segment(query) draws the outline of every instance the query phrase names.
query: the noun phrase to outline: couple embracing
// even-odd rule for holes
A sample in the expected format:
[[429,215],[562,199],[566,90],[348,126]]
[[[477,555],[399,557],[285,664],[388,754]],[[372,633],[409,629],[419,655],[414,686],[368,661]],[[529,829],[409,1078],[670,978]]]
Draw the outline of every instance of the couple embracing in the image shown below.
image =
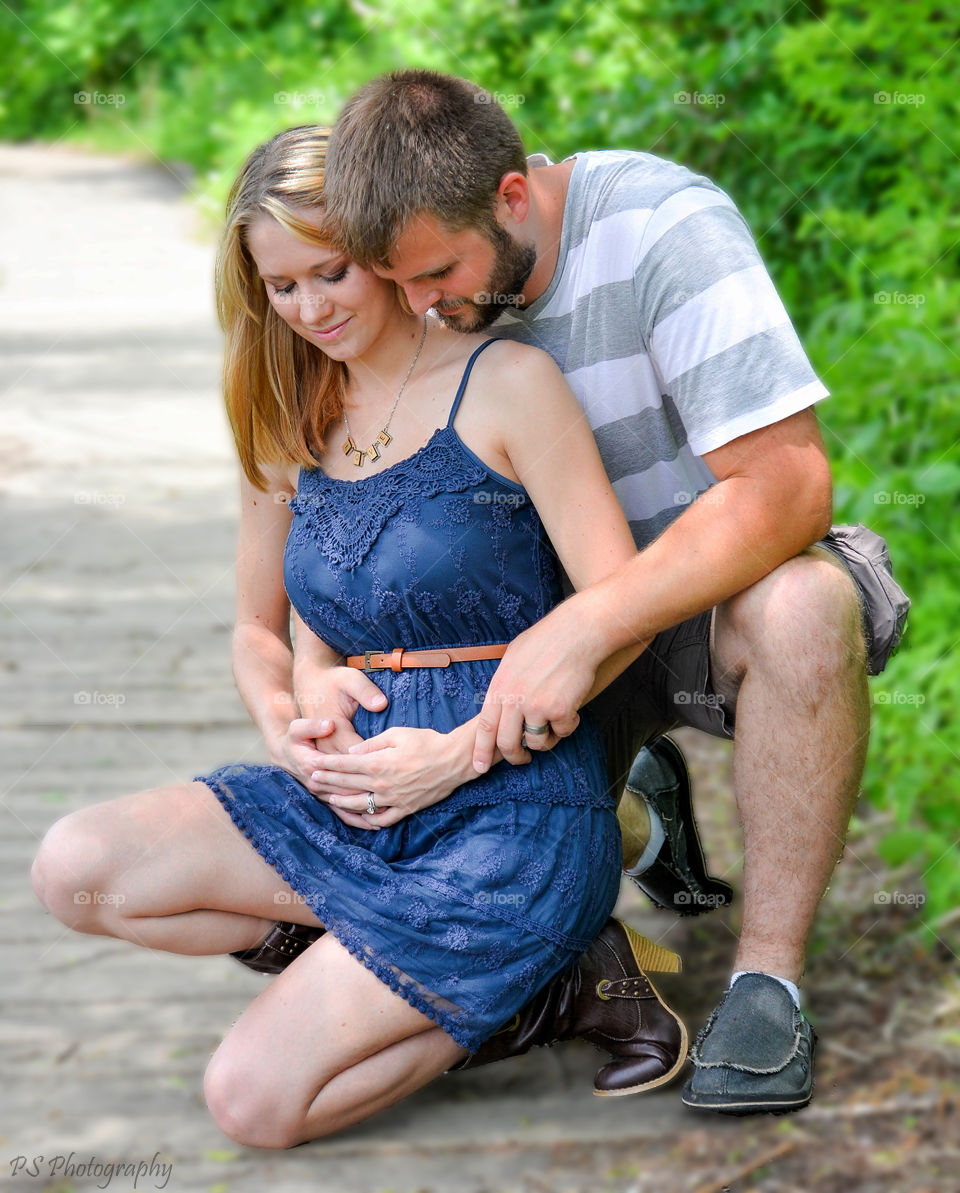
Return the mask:
[[[448,1071],[520,1054],[537,1045],[581,1036],[610,1053],[594,1082],[598,1094],[632,1094],[668,1083],[685,1065],[687,1033],[648,975],[678,969],[679,959],[611,917],[622,867],[661,908],[696,913],[730,901],[730,887],[705,871],[683,758],[664,732],[682,723],[734,739],[734,784],[745,840],[743,923],[735,974],[694,1046],[682,1100],[694,1107],[743,1113],[801,1108],[812,1096],[814,1036],[797,989],[811,920],[839,855],[861,775],[868,730],[867,672],[882,668],[906,612],[880,541],[862,528],[830,528],[831,478],[811,405],[824,396],[734,204],[710,181],[647,153],[585,152],[558,163],[526,155],[513,124],[486,92],[459,78],[406,70],[370,82],[349,102],[332,130],[293,128],[253,152],[233,186],[218,260],[217,293],[226,339],[225,395],[243,475],[234,666],[238,687],[269,748],[270,765],[227,765],[192,782],[139,793],[73,813],[50,829],[33,868],[38,897],[73,928],[183,954],[228,954],[275,977],[228,1032],[205,1073],[206,1102],[225,1133],[249,1146],[286,1147],[352,1126]],[[95,887],[125,898],[78,905],[74,892]]]

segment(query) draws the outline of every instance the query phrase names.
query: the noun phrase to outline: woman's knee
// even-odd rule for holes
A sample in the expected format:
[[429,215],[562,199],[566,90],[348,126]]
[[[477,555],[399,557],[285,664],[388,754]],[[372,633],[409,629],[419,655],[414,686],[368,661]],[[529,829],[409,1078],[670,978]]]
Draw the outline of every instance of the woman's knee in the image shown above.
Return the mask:
[[[248,1057],[236,1056],[225,1041],[211,1059],[204,1076],[204,1095],[210,1114],[221,1130],[233,1141],[244,1146],[274,1149],[287,1149],[305,1141],[303,1133],[307,1107],[297,1108],[291,1105],[289,1088],[280,1093],[271,1088],[269,1077]],[[311,1138],[324,1132],[311,1131]]]
[[92,809],[85,809],[70,814],[55,823],[45,835],[32,866],[31,875],[34,890],[41,903],[59,920],[76,931],[102,932],[104,921],[114,915],[122,899],[120,892],[113,889],[110,852],[97,817],[91,816]]
[[[170,864],[188,847],[199,848],[209,823],[209,805],[198,798],[198,787],[215,802],[210,790],[199,783],[157,788],[101,803],[72,813],[54,824],[45,837],[33,865],[32,878],[37,897],[56,917],[77,930],[109,934],[119,918],[153,914],[157,887],[176,883],[175,867]],[[197,868],[206,875],[218,857],[219,836],[210,839],[209,864]]]

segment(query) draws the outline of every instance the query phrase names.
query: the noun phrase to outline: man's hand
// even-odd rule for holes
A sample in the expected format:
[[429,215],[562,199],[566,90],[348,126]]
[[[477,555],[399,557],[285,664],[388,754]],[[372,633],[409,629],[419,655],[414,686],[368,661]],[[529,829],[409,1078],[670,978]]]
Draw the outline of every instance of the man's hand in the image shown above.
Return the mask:
[[[395,727],[356,745],[345,754],[325,754],[311,779],[327,790],[337,789],[326,801],[348,823],[360,823],[363,827],[380,828],[395,824],[409,814],[438,803],[462,783],[476,777],[470,761],[473,727],[462,726],[451,733],[440,733],[430,729]],[[378,811],[373,814],[366,813],[368,794],[372,794]]]
[[[604,582],[572,596],[511,642],[491,681],[477,724],[473,761],[476,772],[484,773],[497,759],[494,748],[513,765],[531,761],[530,750],[550,750],[579,726],[579,709],[595,697],[643,652],[652,640],[625,633],[626,645],[612,646],[608,627],[622,620],[611,612]],[[533,731],[546,725],[547,733]]]
[[[576,729],[580,721],[578,710],[586,702],[594,685],[603,654],[577,604],[577,598],[573,596],[511,642],[488,688],[479,717],[473,759],[476,772],[485,773],[492,764],[495,746],[512,765],[531,761],[529,750],[549,750]],[[548,726],[548,733],[525,732],[526,750],[521,744],[524,722],[535,727]]]

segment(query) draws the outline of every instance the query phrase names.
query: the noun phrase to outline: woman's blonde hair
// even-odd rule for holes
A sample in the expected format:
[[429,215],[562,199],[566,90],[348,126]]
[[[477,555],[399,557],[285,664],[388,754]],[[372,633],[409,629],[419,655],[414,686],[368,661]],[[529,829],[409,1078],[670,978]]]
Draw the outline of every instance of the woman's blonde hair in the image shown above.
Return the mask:
[[303,126],[283,131],[251,153],[233,185],[227,202],[226,224],[217,255],[215,281],[218,315],[226,337],[223,379],[226,408],[243,471],[255,486],[264,490],[269,486],[261,466],[267,463],[295,463],[314,468],[328,428],[342,415],[346,368],[297,335],[273,309],[246,242],[250,227],[261,215],[269,215],[297,237],[309,243],[328,245],[337,242],[321,217],[316,224],[303,220],[303,210],[323,214],[323,184],[329,128]]

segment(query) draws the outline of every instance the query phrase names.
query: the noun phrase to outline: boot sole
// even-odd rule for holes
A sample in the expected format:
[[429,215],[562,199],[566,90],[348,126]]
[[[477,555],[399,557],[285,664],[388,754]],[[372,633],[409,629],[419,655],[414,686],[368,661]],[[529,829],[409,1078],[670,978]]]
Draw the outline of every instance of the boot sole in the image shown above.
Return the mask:
[[749,1102],[729,1103],[718,1102],[712,1103],[698,1101],[694,1102],[688,1101],[681,1094],[681,1100],[685,1106],[695,1110],[705,1110],[737,1117],[745,1117],[753,1115],[768,1115],[779,1116],[795,1112],[806,1107],[812,1099],[812,1093],[794,1102],[770,1103],[753,1103]]
[[[661,1006],[671,1015],[680,1027],[681,1037],[680,1048],[677,1061],[669,1071],[654,1080],[626,1088],[611,1090],[601,1090],[594,1087],[593,1091],[596,1096],[607,1097],[627,1096],[657,1088],[673,1080],[685,1064],[688,1051],[688,1033],[682,1020],[664,1001],[653,983],[649,983],[652,990]],[[627,928],[627,932],[633,935],[637,935]],[[679,970],[679,957],[677,959]],[[667,972],[677,972],[677,970]]]

